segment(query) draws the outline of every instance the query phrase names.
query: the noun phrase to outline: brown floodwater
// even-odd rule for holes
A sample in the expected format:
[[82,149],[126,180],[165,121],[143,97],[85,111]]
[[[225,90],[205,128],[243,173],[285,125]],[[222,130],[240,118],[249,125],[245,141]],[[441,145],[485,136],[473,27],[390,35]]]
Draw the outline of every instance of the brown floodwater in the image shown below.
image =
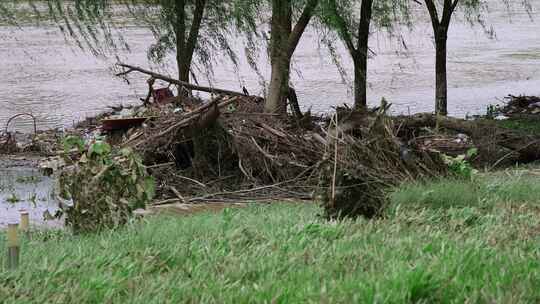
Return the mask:
[[20,221],[20,215],[21,211],[25,211],[29,213],[30,222],[31,226],[38,227],[62,227],[61,221],[57,220],[53,221],[45,221],[43,215],[46,210],[53,215],[58,208],[55,190],[55,179],[42,175],[36,168],[36,160],[20,158],[16,159],[0,158],[0,229],[5,227],[10,223],[16,223]]
[[[138,103],[138,98],[146,93],[145,79],[134,77],[131,86],[113,76],[113,59],[96,58],[67,43],[56,27],[25,26],[21,29],[0,25],[0,128],[4,126],[9,117],[18,113],[27,112],[36,115],[39,129],[69,127],[75,122],[104,110],[109,105]],[[468,25],[458,13],[449,33],[448,75],[449,83],[449,111],[451,115],[462,116],[484,112],[488,104],[495,103],[508,94],[523,94],[540,95],[540,40],[538,36],[538,14],[534,11],[531,18],[524,10],[516,7],[510,16],[505,8],[493,5],[485,23],[496,31],[496,39],[490,39],[481,27]],[[399,31],[407,46],[380,32],[373,32],[370,48],[377,54],[369,61],[369,102],[376,105],[383,96],[392,103],[394,113],[433,112],[434,86],[434,51],[431,28],[425,12],[420,10],[417,14],[420,21],[411,32],[405,28]],[[310,29],[303,38],[294,57],[293,80],[303,109],[312,108],[313,112],[323,112],[352,99],[350,86],[343,81],[325,49],[321,48],[315,31]],[[239,91],[244,84],[251,93],[264,93],[259,80],[243,59],[237,71],[223,58],[216,58],[212,85]],[[137,65],[148,67],[146,49],[153,39],[149,31],[136,25],[123,29],[125,38],[131,47],[131,51],[118,54],[122,61]],[[25,116],[12,123],[11,130],[31,131],[31,121]],[[352,65],[343,46],[338,45],[342,64],[351,79]],[[262,73],[268,80],[270,72],[266,57],[262,53],[259,64]],[[238,38],[233,44],[242,59],[243,41]],[[172,63],[168,68],[160,70],[166,73],[175,70]],[[533,6],[540,7],[540,0],[532,0]],[[203,75],[198,75],[201,82],[208,82]]]

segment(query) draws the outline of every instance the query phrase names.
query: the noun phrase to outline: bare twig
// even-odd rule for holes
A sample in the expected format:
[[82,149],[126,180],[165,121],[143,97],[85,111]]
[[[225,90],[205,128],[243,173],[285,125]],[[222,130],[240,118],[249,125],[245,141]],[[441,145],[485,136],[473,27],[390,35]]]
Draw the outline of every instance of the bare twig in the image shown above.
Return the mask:
[[250,189],[246,189],[235,191],[227,191],[214,193],[206,195],[199,197],[192,198],[189,200],[190,202],[209,198],[218,196],[223,195],[240,194],[256,192],[262,190],[266,189],[275,188],[281,185],[286,184],[292,182],[291,180],[287,181],[281,182],[275,184],[256,187]]
[[338,116],[337,111],[334,117],[334,122],[336,130],[334,145],[334,164],[332,182],[332,193],[331,204],[333,208],[335,205],[335,196],[337,168],[337,164],[338,146],[339,129],[338,124]]
[[185,199],[180,193],[174,186],[169,186],[169,188],[178,198],[179,199],[184,203],[186,203],[186,200]]
[[179,175],[175,175],[175,177],[189,181],[194,183],[204,188],[208,187],[203,183],[194,179]]
[[175,203],[181,202],[181,200],[177,198],[173,199],[167,199],[153,203],[149,204],[149,206],[157,206],[170,204]]

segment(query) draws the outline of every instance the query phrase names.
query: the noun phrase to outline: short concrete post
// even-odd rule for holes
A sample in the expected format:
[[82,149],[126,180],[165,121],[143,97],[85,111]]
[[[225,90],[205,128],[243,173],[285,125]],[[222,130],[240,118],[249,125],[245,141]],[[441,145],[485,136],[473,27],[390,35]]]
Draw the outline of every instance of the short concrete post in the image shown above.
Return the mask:
[[18,225],[19,224],[15,223],[8,224],[7,239],[7,269],[13,270],[17,268],[19,264],[20,246],[18,236]]
[[28,232],[29,228],[29,213],[25,211],[22,211],[20,215],[21,215],[20,228],[21,231],[25,233],[26,232]]

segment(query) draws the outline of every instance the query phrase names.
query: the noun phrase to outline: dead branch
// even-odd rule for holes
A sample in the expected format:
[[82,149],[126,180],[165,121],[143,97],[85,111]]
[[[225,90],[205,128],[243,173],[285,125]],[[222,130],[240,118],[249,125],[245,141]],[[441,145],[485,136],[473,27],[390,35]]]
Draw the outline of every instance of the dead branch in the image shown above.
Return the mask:
[[185,199],[180,193],[174,186],[169,186],[169,188],[177,197],[179,199],[184,203],[186,203],[186,200]]
[[177,175],[175,175],[175,177],[189,181],[198,185],[204,188],[208,187],[203,183],[194,179],[183,176]]
[[212,107],[222,108],[228,105],[237,101],[237,97],[232,97],[221,101],[221,99],[215,99],[209,103],[205,104],[194,110],[184,115],[182,120],[177,123],[173,124],[163,131],[149,138],[129,145],[135,147],[140,146],[146,142],[150,139],[155,139],[166,135],[178,129],[192,125],[195,121],[199,120],[206,111]]
[[205,92],[213,94],[221,94],[233,96],[245,96],[244,92],[240,92],[223,89],[201,86],[182,81],[160,74],[138,67],[122,63],[117,63],[117,65],[126,69],[128,69],[115,75],[119,77],[124,76],[130,73],[135,72],[139,72],[151,76],[152,79],[158,79],[169,83],[178,85],[187,89],[192,90]]

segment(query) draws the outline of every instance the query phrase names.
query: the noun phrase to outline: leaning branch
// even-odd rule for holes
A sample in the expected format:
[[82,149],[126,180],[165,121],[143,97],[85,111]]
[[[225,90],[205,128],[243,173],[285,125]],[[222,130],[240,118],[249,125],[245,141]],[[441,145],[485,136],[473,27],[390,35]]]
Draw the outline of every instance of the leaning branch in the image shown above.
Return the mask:
[[437,29],[440,24],[439,18],[438,15],[437,8],[433,0],[425,0],[425,3],[428,9],[429,14],[431,19],[432,25],[434,29]]
[[246,96],[243,92],[232,91],[228,90],[209,87],[200,86],[192,84],[182,81],[160,74],[138,67],[129,65],[128,64],[118,63],[117,65],[127,70],[120,73],[116,74],[116,76],[125,76],[132,72],[139,72],[150,76],[154,79],[158,79],[169,83],[178,85],[190,90],[200,91],[215,94],[221,94],[233,96]]
[[310,21],[317,6],[320,0],[309,0],[304,9],[299,19],[293,29],[289,37],[289,43],[288,56],[291,58],[299,42],[301,37]]

